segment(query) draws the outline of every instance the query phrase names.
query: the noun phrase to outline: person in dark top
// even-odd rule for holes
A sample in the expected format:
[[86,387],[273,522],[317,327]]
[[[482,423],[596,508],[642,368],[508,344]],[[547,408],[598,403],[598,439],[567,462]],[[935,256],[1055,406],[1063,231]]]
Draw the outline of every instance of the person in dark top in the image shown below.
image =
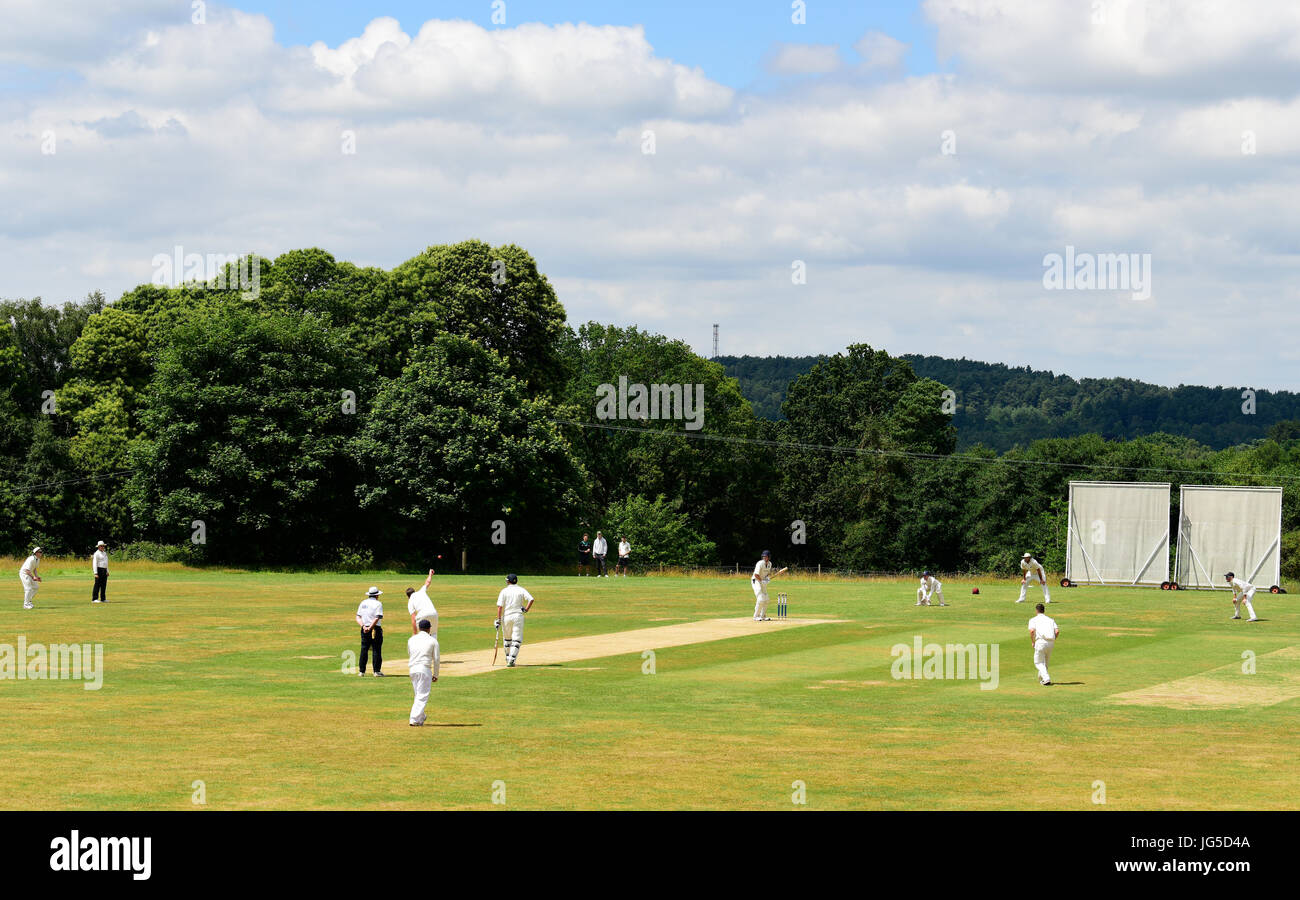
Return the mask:
[[588,533],[584,533],[578,547],[578,568],[580,576],[585,576],[587,568],[590,564],[591,546],[588,540]]

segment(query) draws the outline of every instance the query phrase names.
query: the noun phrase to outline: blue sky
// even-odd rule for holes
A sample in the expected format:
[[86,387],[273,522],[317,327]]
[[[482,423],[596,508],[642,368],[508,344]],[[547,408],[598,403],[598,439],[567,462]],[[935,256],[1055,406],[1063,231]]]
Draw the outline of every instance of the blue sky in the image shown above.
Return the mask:
[[[926,25],[915,2],[883,2],[868,0],[808,0],[805,25],[793,25],[790,0],[737,0],[702,2],[687,0],[656,0],[652,2],[600,2],[596,0],[506,0],[506,27],[533,21],[550,25],[580,21],[596,25],[642,25],[657,54],[687,65],[701,67],[710,78],[737,89],[758,88],[766,82],[762,68],[764,56],[775,42],[838,44],[848,60],[853,60],[852,43],[869,30],[882,31],[911,46],[904,62],[908,73],[926,73],[936,69],[932,29]],[[394,0],[378,3],[359,3],[346,0],[257,0],[238,4],[242,10],[264,13],[274,23],[277,42],[307,45],[319,40],[333,46],[359,34],[370,20],[384,15],[397,19],[409,34],[429,19],[466,19],[487,27],[492,24],[492,0],[444,0],[437,2]]]

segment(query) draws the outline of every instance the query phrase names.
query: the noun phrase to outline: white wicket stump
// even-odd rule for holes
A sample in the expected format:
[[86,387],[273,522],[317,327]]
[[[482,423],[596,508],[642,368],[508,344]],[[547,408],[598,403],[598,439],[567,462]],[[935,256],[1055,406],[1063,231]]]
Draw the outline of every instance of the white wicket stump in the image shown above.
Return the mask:
[[777,619],[786,619],[788,616],[788,595],[785,593],[779,593],[777,599]]

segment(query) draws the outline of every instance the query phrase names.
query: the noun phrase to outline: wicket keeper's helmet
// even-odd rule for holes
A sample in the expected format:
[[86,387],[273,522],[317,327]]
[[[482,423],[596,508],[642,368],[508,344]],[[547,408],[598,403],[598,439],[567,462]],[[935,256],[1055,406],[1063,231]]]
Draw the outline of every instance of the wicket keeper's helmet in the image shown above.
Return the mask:
[[517,575],[513,574],[507,574],[507,582],[510,584],[517,584]]
[[931,572],[929,570],[925,570],[922,574],[923,577],[929,577],[931,576]]
[[772,553],[768,550],[764,550],[761,554],[761,558],[770,558]]

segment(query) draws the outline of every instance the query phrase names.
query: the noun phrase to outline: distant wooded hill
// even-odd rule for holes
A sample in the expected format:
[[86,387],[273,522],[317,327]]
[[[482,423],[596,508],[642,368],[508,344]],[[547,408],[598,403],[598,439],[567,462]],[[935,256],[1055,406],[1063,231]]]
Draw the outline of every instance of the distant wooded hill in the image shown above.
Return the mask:
[[[1254,415],[1243,413],[1243,388],[1190,386],[1164,387],[1125,378],[1079,379],[1024,367],[932,356],[904,355],[918,375],[940,382],[956,393],[958,408],[954,419],[960,448],[981,444],[1001,452],[1036,440],[1095,433],[1109,439],[1128,439],[1159,432],[1188,437],[1217,450],[1271,436],[1280,439],[1300,437],[1300,395],[1294,392],[1257,390]],[[781,419],[781,407],[789,383],[812,368],[822,357],[722,357],[716,359],[737,382],[760,418]]]

